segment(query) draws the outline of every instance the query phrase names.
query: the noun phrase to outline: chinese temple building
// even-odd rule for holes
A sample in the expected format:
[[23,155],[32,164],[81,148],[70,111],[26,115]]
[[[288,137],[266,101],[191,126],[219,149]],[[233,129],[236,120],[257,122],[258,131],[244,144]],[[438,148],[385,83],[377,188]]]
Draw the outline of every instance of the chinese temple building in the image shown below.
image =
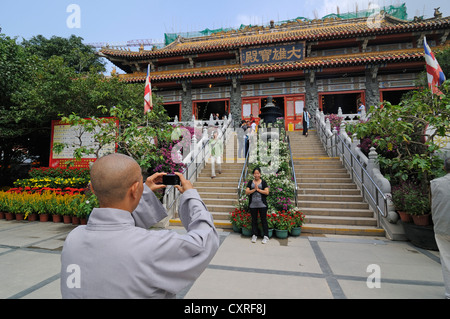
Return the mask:
[[306,105],[311,113],[321,109],[326,114],[337,113],[339,106],[344,114],[356,113],[359,100],[366,106],[376,105],[383,100],[398,103],[405,92],[416,88],[418,75],[425,70],[425,64],[423,43],[425,37],[431,48],[435,52],[449,45],[450,17],[444,17],[436,8],[434,18],[426,19],[416,17],[412,20],[401,19],[384,11],[368,17],[345,18],[333,17],[313,20],[297,19],[280,24],[271,23],[266,26],[249,26],[235,30],[224,30],[206,36],[190,37],[178,37],[171,43],[160,49],[134,51],[104,47],[98,52],[127,74],[120,75],[124,81],[131,83],[144,83],[148,65],[150,65],[153,93],[162,97],[167,111],[172,118],[176,115],[180,121],[190,120],[194,114],[197,119],[209,119],[211,113],[222,115],[231,113],[236,121],[259,115],[269,96],[273,97],[273,102],[280,110],[288,130],[300,130],[303,109]]

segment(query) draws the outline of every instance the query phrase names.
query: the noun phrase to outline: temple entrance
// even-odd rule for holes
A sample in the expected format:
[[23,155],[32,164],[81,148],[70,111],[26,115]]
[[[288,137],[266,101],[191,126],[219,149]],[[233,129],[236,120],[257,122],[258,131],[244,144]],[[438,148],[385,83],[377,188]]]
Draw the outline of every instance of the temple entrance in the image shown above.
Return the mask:
[[170,118],[170,121],[174,121],[175,117],[176,116],[177,116],[179,121],[181,121],[181,103],[176,103],[172,104],[164,104],[164,108]]
[[[305,97],[304,93],[299,95],[272,96],[272,103],[277,106],[281,114],[280,116],[284,118],[285,122],[286,130],[290,130],[290,131],[302,129],[301,124]],[[267,102],[267,96],[263,97],[243,98],[242,101],[242,119],[246,120],[250,120],[251,116],[255,118],[257,125],[259,122],[260,110],[266,106]]]
[[219,114],[219,118],[222,119],[225,115],[228,116],[230,110],[228,105],[230,105],[229,100],[214,100],[210,101],[199,101],[193,102],[193,113],[197,120],[209,120],[211,114]]
[[359,91],[357,92],[329,93],[319,93],[319,108],[326,114],[337,114],[340,106],[343,114],[356,114],[358,107],[358,102],[361,101],[365,104],[364,91]]
[[409,88],[411,89],[406,89],[386,90],[380,90],[380,102],[387,101],[394,105],[398,105],[402,99],[404,94],[405,94],[409,92],[415,88]]

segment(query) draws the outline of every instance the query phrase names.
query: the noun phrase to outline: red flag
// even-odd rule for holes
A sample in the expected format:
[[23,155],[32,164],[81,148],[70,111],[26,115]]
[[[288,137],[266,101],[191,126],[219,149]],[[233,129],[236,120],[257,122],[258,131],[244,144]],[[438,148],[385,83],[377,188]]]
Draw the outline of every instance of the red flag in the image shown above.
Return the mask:
[[152,98],[152,94],[150,78],[150,65],[148,65],[148,69],[145,87],[144,100],[145,100],[144,107],[144,114],[152,110],[153,108]]

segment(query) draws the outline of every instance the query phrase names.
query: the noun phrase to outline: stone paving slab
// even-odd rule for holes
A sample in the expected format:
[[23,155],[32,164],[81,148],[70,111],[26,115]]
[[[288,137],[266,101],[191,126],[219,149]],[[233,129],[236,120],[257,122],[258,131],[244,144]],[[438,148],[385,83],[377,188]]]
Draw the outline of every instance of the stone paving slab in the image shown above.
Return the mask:
[[[286,239],[272,239],[264,246],[259,238],[256,244],[251,243],[250,239],[239,234],[220,231],[221,245],[218,252],[206,270],[195,283],[180,293],[177,297],[188,299],[295,299],[299,298],[320,299],[444,299],[444,288],[438,252],[419,249],[408,242],[392,241],[378,237],[310,236],[290,237]],[[76,226],[63,224],[0,220],[0,298],[21,299],[60,299],[61,295],[59,290],[60,254],[66,236]],[[367,271],[368,265],[378,265],[380,272],[380,288],[368,288],[367,281],[372,272]],[[180,227],[174,227],[174,231],[185,232]]]

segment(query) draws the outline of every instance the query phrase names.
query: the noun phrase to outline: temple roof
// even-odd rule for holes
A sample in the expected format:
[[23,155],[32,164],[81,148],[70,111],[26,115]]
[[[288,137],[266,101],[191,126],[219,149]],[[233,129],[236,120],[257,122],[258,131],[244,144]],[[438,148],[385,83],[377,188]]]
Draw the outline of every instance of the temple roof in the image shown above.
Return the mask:
[[209,36],[193,38],[180,38],[163,48],[155,50],[140,50],[139,52],[113,49],[105,47],[100,50],[101,54],[109,58],[116,58],[128,60],[134,60],[151,59],[202,53],[208,52],[227,51],[251,46],[272,44],[293,41],[307,41],[330,40],[370,36],[382,34],[394,34],[406,32],[412,32],[450,28],[450,17],[428,19],[424,20],[418,19],[411,21],[402,20],[386,15],[376,24],[368,23],[368,18],[358,18],[345,20],[341,19],[331,19],[307,21],[298,20],[285,25],[269,27],[252,27],[237,31],[231,31],[218,33]]
[[[409,49],[381,52],[371,52],[341,55],[340,56],[318,57],[309,57],[301,61],[276,64],[272,64],[251,66],[242,66],[239,64],[209,67],[195,68],[178,70],[151,72],[151,81],[161,81],[180,80],[186,78],[200,78],[239,75],[285,71],[338,67],[354,66],[371,64],[376,65],[409,61],[423,61],[423,57],[424,53],[422,48],[414,48]],[[137,73],[121,75],[122,79],[128,82],[145,82],[146,73]]]

